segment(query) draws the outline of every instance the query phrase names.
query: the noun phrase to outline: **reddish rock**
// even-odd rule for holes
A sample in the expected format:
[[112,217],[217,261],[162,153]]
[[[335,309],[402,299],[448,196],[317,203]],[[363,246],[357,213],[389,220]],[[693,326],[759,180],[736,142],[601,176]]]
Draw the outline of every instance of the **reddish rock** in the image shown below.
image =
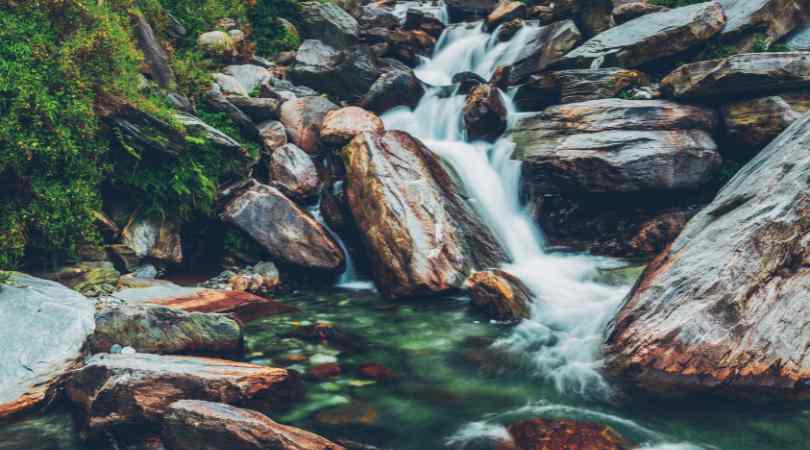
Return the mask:
[[425,32],[420,30],[395,30],[387,34],[386,39],[389,49],[388,51],[390,55],[412,66],[418,65],[419,60],[416,55],[430,55],[436,43],[436,38]]
[[496,450],[627,450],[637,447],[607,426],[590,422],[583,422],[567,419],[555,420],[536,418],[509,425],[508,429],[512,442],[499,442],[496,446]]
[[491,317],[497,320],[513,321],[528,318],[530,313],[530,305],[532,301],[532,294],[522,281],[508,272],[498,269],[474,272],[465,282],[465,286],[471,298],[473,305],[483,310]]
[[335,363],[323,363],[325,364],[320,364],[310,367],[306,374],[311,378],[317,380],[323,380],[337,377],[341,375],[341,368],[339,364]]
[[518,1],[502,1],[489,15],[486,22],[488,29],[493,30],[500,24],[516,19],[523,19],[527,17],[528,9],[525,3]]
[[360,401],[356,401],[347,405],[320,411],[315,416],[315,421],[323,426],[336,427],[367,426],[373,426],[379,421],[379,412],[371,405]]
[[322,96],[310,96],[294,100],[290,100],[283,103],[280,110],[280,119],[286,128],[291,141],[306,152],[312,154],[320,152],[320,132],[323,121],[327,113],[339,107]]
[[270,157],[269,166],[269,175],[270,183],[289,197],[295,199],[305,199],[316,195],[319,185],[319,181],[317,169],[311,157],[305,152],[293,144],[287,144],[276,149]]
[[355,106],[352,106],[331,111],[325,116],[321,130],[321,137],[324,142],[335,145],[340,146],[344,145],[350,141],[358,134],[365,132],[382,132],[384,129],[384,125],[381,119],[375,114]]
[[358,374],[363,377],[381,381],[390,381],[398,378],[398,375],[392,370],[378,363],[366,363],[359,366],[357,369]]

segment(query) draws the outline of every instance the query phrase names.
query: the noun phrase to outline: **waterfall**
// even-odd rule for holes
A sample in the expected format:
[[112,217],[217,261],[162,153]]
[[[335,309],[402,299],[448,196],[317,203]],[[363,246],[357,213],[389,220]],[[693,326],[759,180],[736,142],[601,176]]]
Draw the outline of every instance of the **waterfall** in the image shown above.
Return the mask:
[[[474,207],[498,238],[513,261],[502,268],[521,278],[534,294],[531,318],[522,322],[509,337],[496,343],[501,348],[524,355],[537,375],[554,382],[558,390],[586,395],[606,395],[610,390],[599,374],[599,352],[604,324],[628,289],[602,285],[594,281],[599,266],[608,260],[584,255],[553,254],[547,251],[541,231],[520,202],[520,163],[511,159],[514,144],[505,137],[493,144],[466,141],[462,115],[465,99],[462,95],[446,96],[446,89],[455,74],[469,70],[488,80],[499,65],[513,64],[536,29],[528,24],[507,42],[499,42],[484,30],[483,23],[450,25],[438,41],[434,55],[414,70],[428,88],[416,108],[398,107],[382,115],[386,128],[403,130],[420,139],[459,175]],[[501,93],[510,113],[510,124],[516,116],[510,94]]]

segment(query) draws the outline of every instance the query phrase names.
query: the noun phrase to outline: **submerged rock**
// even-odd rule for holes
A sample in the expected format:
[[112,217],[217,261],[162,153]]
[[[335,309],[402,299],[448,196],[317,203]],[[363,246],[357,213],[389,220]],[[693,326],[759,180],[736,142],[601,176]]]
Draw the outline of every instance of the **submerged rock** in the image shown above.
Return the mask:
[[516,145],[515,158],[524,162],[524,180],[538,193],[583,192],[628,192],[650,190],[692,189],[700,187],[708,182],[721,161],[716,145],[708,131],[713,129],[717,121],[714,111],[698,107],[657,100],[646,101],[607,99],[551,107],[540,113],[520,120],[509,133]]
[[722,97],[736,99],[740,96],[758,96],[778,91],[799,90],[810,86],[810,52],[787,52],[785,53],[757,53],[736,55],[718,60],[702,61],[681,66],[665,77],[661,82],[662,89],[674,97],[687,98]]
[[626,299],[612,323],[606,343],[606,367],[609,374],[629,386],[666,395],[683,395],[699,392],[715,392],[741,397],[804,399],[810,397],[810,360],[804,351],[810,344],[806,317],[810,316],[808,264],[810,260],[810,196],[807,189],[807,173],[810,168],[810,115],[805,115],[740,170],[718,194],[714,201],[692,218],[677,240],[649,266]]
[[485,311],[487,315],[497,320],[513,321],[528,318],[530,314],[530,305],[532,301],[532,295],[530,291],[520,279],[505,271],[498,269],[474,272],[465,282],[465,286],[471,298],[473,305]]
[[507,428],[511,441],[501,441],[495,446],[496,450],[526,450],[549,449],[584,450],[629,450],[637,447],[607,426],[591,422],[584,422],[567,419],[556,420],[536,418],[512,424]]
[[712,1],[645,15],[603,32],[595,36],[563,57],[560,62],[559,66],[584,68],[593,67],[595,60],[599,66],[634,68],[648,62],[671,56],[704,42],[721,31],[726,23],[722,7],[716,2]]
[[216,353],[226,354],[238,352],[242,347],[242,331],[239,323],[225,315],[195,312],[190,313],[177,309],[148,304],[124,304],[120,305],[109,305],[96,313],[96,329],[89,341],[90,350],[94,353],[110,352],[111,347],[116,344],[131,347],[137,352],[167,354],[172,353],[198,354],[203,353],[211,354]]
[[344,256],[340,248],[323,226],[274,187],[254,183],[227,203],[222,214],[223,220],[236,226],[256,240],[275,260],[305,268],[332,271],[338,271],[344,264]]
[[270,183],[292,199],[305,199],[316,195],[319,185],[318,173],[312,158],[305,152],[293,144],[287,144],[274,151],[270,158],[269,165],[269,173]]
[[40,279],[19,273],[10,273],[9,279],[0,285],[0,315],[5,323],[0,330],[0,367],[0,418],[23,412],[53,398],[57,385],[65,375],[81,364],[82,348],[94,329],[94,303],[82,295],[55,282]]
[[66,385],[66,391],[69,398],[80,407],[87,425],[92,428],[159,422],[169,412],[169,405],[178,400],[189,399],[237,403],[261,396],[267,396],[284,387],[291,380],[287,370],[231,361],[209,358],[141,354],[99,354],[90,358],[81,369],[73,373]]
[[443,292],[460,288],[468,273],[475,268],[496,266],[505,259],[500,245],[463,198],[459,186],[432,152],[416,139],[401,131],[389,131],[382,134],[364,133],[358,136],[344,148],[343,156],[347,171],[346,180],[347,199],[372,261],[372,267],[378,288],[388,297],[405,297]]
[[195,400],[182,400],[171,404],[163,423],[162,439],[172,450],[191,450],[222,449],[229,448],[243,450],[260,450],[264,449],[283,450],[346,450],[341,446],[322,437],[300,429],[276,423],[266,416],[258,412],[240,408],[221,403]]

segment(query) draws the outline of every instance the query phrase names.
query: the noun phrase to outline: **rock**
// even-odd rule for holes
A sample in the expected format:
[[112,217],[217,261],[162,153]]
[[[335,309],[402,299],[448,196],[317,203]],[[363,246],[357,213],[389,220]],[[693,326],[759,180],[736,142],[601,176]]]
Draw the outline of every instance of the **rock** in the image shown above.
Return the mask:
[[613,0],[613,8],[612,13],[616,23],[620,24],[644,15],[667,10],[667,8],[659,5],[651,4],[646,0]]
[[288,141],[285,127],[280,121],[267,121],[258,125],[257,128],[263,148],[266,154],[270,154],[278,148],[286,145]]
[[248,322],[257,318],[266,316],[296,312],[295,308],[273,300],[246,292],[196,288],[184,288],[168,282],[144,288],[134,288],[122,290],[116,293],[115,297],[127,302],[155,304],[182,310],[188,312],[217,313],[225,313],[233,315],[243,322]]
[[107,118],[110,125],[116,129],[124,143],[142,152],[153,154],[161,154],[173,157],[177,156],[187,148],[187,135],[180,131],[174,126],[163,119],[129,104],[116,105],[113,111],[109,111]]
[[320,152],[320,130],[324,119],[327,113],[338,109],[337,105],[322,97],[312,96],[289,101],[282,104],[280,111],[280,119],[286,128],[290,140],[300,148],[311,155]]
[[197,44],[203,51],[213,56],[222,57],[231,57],[236,53],[235,45],[231,38],[226,32],[220,31],[212,31],[201,34],[198,38]]
[[317,413],[314,418],[315,422],[322,426],[342,428],[351,427],[368,427],[376,425],[379,419],[379,412],[370,404],[360,401],[355,401],[347,405],[322,410]]
[[567,419],[556,420],[536,418],[514,423],[507,428],[512,441],[501,441],[496,445],[495,450],[530,450],[541,449],[594,450],[629,450],[637,447],[631,443],[607,426],[590,422],[584,422]]
[[308,377],[309,377],[315,380],[324,380],[337,377],[341,375],[341,369],[339,364],[335,363],[324,363],[310,367],[307,373]]
[[425,92],[421,83],[412,71],[392,70],[381,75],[369,89],[367,93],[360,102],[360,106],[376,113],[381,114],[397,106],[406,106],[414,109]]
[[470,141],[483,140],[493,142],[506,130],[508,112],[498,89],[485,83],[474,88],[467,98],[463,111],[463,118],[468,137]]
[[580,2],[578,10],[575,17],[576,22],[583,36],[590,38],[615,26],[616,23],[612,15],[613,7],[613,0],[591,0],[587,2]]
[[221,70],[225,74],[234,77],[248,95],[257,91],[260,86],[271,78],[271,73],[265,68],[261,66],[252,64],[242,64],[240,65],[230,65]]
[[734,142],[753,150],[759,150],[769,143],[806,112],[810,111],[810,93],[804,92],[794,92],[754,99],[734,102],[723,105],[721,110],[727,134]]
[[485,18],[498,6],[498,0],[447,0],[446,2],[448,15],[451,22],[458,22],[463,20],[481,18]]
[[491,270],[474,272],[465,282],[465,287],[471,298],[473,305],[482,310],[490,317],[497,320],[510,321],[517,321],[530,317],[530,306],[532,302],[532,295],[530,291],[520,279],[505,271],[498,269]]
[[224,354],[234,354],[242,349],[242,329],[238,322],[224,315],[197,312],[191,313],[162,306],[146,304],[122,304],[108,306],[96,313],[96,329],[88,342],[91,352],[98,353],[109,352],[114,344],[132,347],[135,351],[143,353]]
[[598,255],[633,258],[654,258],[676,238],[688,221],[707,201],[699,196],[678,191],[667,195],[659,192],[651,196],[647,191],[636,194],[583,194],[541,197],[538,220],[549,244],[585,251]]
[[162,426],[162,439],[173,450],[210,450],[230,448],[245,450],[273,449],[278,450],[345,450],[343,447],[312,433],[296,428],[276,423],[261,413],[224,404],[197,400],[181,400],[171,404]]
[[[249,168],[255,165],[258,161],[258,155],[253,155],[247,148],[243,148],[241,144],[229,136],[217,129],[211,126],[194,116],[181,113],[176,113],[174,118],[183,125],[191,136],[204,139],[221,150],[224,158],[237,159],[241,161],[243,169]],[[243,176],[245,172],[238,174]]]
[[239,80],[233,76],[220,73],[215,73],[213,77],[220,94],[226,96],[239,96],[246,97],[250,94],[245,88],[243,84],[239,82]]
[[718,0],[724,10],[726,17],[726,24],[720,36],[720,40],[727,45],[733,45],[742,51],[752,50],[755,40],[764,38],[765,44],[770,45],[776,42],[796,28],[807,23],[810,18],[810,4],[805,0]]
[[530,75],[541,72],[556,62],[577,45],[582,37],[578,28],[572,20],[564,20],[537,28],[520,52],[516,58],[511,70],[511,84],[519,84],[527,80]]
[[458,94],[467,95],[476,87],[483,84],[487,84],[487,80],[473,72],[461,72],[454,75],[451,82],[458,85],[457,90]]
[[608,30],[595,36],[560,59],[559,65],[568,68],[576,67],[583,68],[593,67],[595,60],[598,66],[634,68],[646,63],[674,55],[704,42],[721,31],[726,23],[723,10],[717,2],[713,1],[681,7],[670,10],[645,15]]
[[417,56],[429,56],[432,52],[436,43],[436,38],[425,32],[420,30],[394,30],[387,33],[385,42],[388,46],[388,54],[411,66],[417,66],[421,61]]
[[120,275],[111,262],[107,261],[101,261],[99,262],[83,262],[68,266],[63,267],[55,272],[43,275],[43,278],[58,282],[67,287],[88,296],[97,296],[103,293],[109,293],[113,291]]
[[560,103],[574,103],[601,99],[618,97],[623,94],[628,94],[634,88],[644,87],[650,84],[649,77],[643,73],[636,70],[616,68],[607,68],[603,69],[577,69],[557,71],[550,74],[560,86]]
[[720,191],[712,202],[691,219],[676,241],[649,266],[628,296],[612,322],[606,342],[606,369],[611,376],[629,386],[664,395],[681,395],[710,392],[733,396],[799,400],[810,397],[810,364],[804,350],[810,342],[805,319],[808,315],[807,293],[810,282],[807,275],[810,202],[807,190],[807,171],[810,166],[810,115],[806,115],[791,126],[740,170]]
[[702,61],[681,66],[665,77],[661,82],[662,90],[676,98],[726,98],[737,99],[741,96],[759,96],[778,91],[799,90],[810,86],[810,52],[789,52],[785,53],[758,53],[737,55],[719,60]]
[[323,86],[331,87],[338,83],[334,80],[338,71],[338,67],[345,59],[345,54],[318,40],[310,39],[303,42],[296,53],[294,65],[288,71],[288,76],[293,82],[321,90]]
[[807,24],[799,29],[783,41],[784,45],[789,49],[793,51],[810,51],[810,24]]
[[256,264],[252,267],[248,266],[235,271],[227,270],[200,285],[201,287],[205,287],[213,289],[222,289],[259,294],[265,294],[271,292],[281,285],[281,281],[280,274],[275,264],[269,261],[264,261]]
[[626,192],[654,190],[696,189],[707,183],[721,162],[717,147],[707,130],[712,130],[718,121],[713,110],[656,100],[651,101],[607,99],[551,107],[540,113],[519,120],[508,134],[516,144],[514,157],[524,162],[524,180],[537,193],[586,192]]
[[227,101],[243,112],[254,122],[259,123],[271,120],[277,119],[280,106],[280,101],[275,99],[267,98],[259,98],[239,96],[227,96]]
[[428,34],[436,39],[440,37],[446,27],[445,23],[435,14],[429,11],[413,8],[409,8],[406,13],[404,28],[407,30],[420,30]]
[[302,210],[274,187],[254,183],[227,203],[222,214],[223,220],[236,226],[256,240],[277,261],[305,268],[332,271],[337,272],[344,264],[344,256],[340,248],[323,226],[307,213]]
[[55,282],[40,279],[11,271],[8,278],[0,287],[0,315],[6,323],[0,329],[0,348],[5,356],[0,361],[0,419],[23,412],[55,397],[57,385],[63,377],[81,363],[82,349],[88,337],[94,330],[94,303],[82,295]]
[[293,144],[287,144],[274,151],[270,158],[269,165],[269,176],[271,184],[291,198],[298,199],[304,199],[316,195],[319,185],[319,180],[317,170],[310,156],[305,152]]
[[132,248],[136,255],[142,259],[148,257],[160,262],[175,264],[180,264],[183,260],[183,255],[179,224],[161,218],[157,216],[147,217],[139,217],[133,216],[121,234],[122,242]]
[[357,367],[357,373],[362,377],[380,381],[391,381],[399,378],[399,376],[392,370],[378,363],[364,363]]
[[389,131],[382,134],[362,133],[345,147],[342,155],[346,166],[346,196],[356,223],[362,235],[369,255],[377,286],[388,297],[409,297],[424,294],[439,293],[459,288],[472,268],[496,266],[505,259],[502,250],[488,228],[478,221],[478,217],[462,197],[459,186],[432,152],[421,143],[406,133],[398,131]]
[[292,379],[286,370],[245,363],[209,358],[144,354],[110,354],[102,353],[89,358],[81,369],[73,373],[66,384],[67,397],[80,408],[87,426],[94,428],[159,422],[168,413],[169,405],[178,400],[187,399],[216,401],[226,403],[238,403],[262,396],[269,396],[289,384]]
[[357,20],[341,8],[331,3],[324,3],[317,1],[308,1],[300,4],[302,32],[304,37],[310,39],[316,39],[326,42],[339,49],[346,48],[359,42],[359,28]]
[[151,78],[157,82],[160,87],[167,89],[173,89],[176,83],[175,77],[170,64],[168,55],[155,34],[151,26],[141,12],[131,12],[130,15],[134,23],[134,30],[138,42],[138,46],[144,56],[144,61]]
[[[315,324],[298,326],[285,336],[322,344],[332,346],[344,350],[357,352],[364,350],[367,346],[367,340],[362,336],[345,332],[333,323],[329,322],[316,322]],[[320,360],[316,355],[311,358],[312,362],[316,364],[337,362],[337,359],[330,355]]]
[[367,30],[375,28],[394,29],[400,26],[400,19],[393,13],[393,9],[377,3],[370,3],[362,6],[361,13],[357,19],[361,30]]
[[489,30],[495,30],[499,24],[511,21],[515,19],[525,19],[527,15],[528,11],[527,5],[519,1],[503,1],[490,13],[486,20],[486,23]]
[[336,146],[342,146],[349,142],[358,134],[365,132],[382,132],[384,129],[384,125],[381,119],[375,114],[358,107],[352,106],[328,112],[325,117],[321,131],[321,137],[322,141]]

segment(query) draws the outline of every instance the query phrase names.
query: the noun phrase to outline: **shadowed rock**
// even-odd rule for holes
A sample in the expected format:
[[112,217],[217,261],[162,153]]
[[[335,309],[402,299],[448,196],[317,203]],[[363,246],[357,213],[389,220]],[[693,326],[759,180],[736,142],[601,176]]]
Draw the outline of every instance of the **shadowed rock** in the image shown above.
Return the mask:
[[138,46],[144,56],[144,62],[150,74],[160,87],[170,89],[174,88],[176,81],[169,62],[169,58],[165,50],[156,36],[151,26],[143,15],[138,12],[132,12],[131,17],[135,24],[134,28],[138,43]]
[[709,391],[735,396],[756,396],[767,399],[805,399],[810,397],[810,359],[805,350],[810,344],[807,322],[809,316],[810,264],[810,196],[807,189],[807,174],[810,169],[810,115],[805,115],[740,170],[718,194],[714,201],[692,218],[677,240],[649,266],[627,298],[612,323],[606,342],[606,368],[610,375],[632,387],[667,395],[679,395]]
[[343,156],[347,171],[346,180],[347,199],[370,256],[378,288],[388,297],[405,297],[443,292],[460,288],[468,273],[476,268],[497,266],[504,258],[502,250],[488,228],[482,223],[463,197],[458,184],[432,152],[416,139],[401,131],[389,131],[383,134],[362,133],[344,148]]
[[391,70],[380,76],[369,89],[369,91],[361,101],[359,105],[378,114],[381,114],[397,106],[407,106],[414,109],[424,94],[424,88],[413,72],[409,70]]
[[472,89],[466,100],[463,110],[463,118],[468,137],[470,141],[481,140],[493,142],[506,130],[508,112],[498,89],[488,84],[481,84]]
[[451,22],[456,22],[468,19],[479,18],[485,18],[498,6],[498,0],[447,0],[446,2],[449,18]]
[[384,129],[384,125],[381,119],[375,114],[358,107],[351,106],[342,109],[331,111],[325,117],[321,131],[321,137],[324,142],[335,145],[340,146],[344,145],[350,141],[358,134],[365,132],[382,132]]
[[267,449],[280,450],[345,450],[343,447],[315,434],[297,428],[279,424],[259,412],[240,408],[221,403],[193,400],[181,400],[170,405],[162,427],[162,439],[173,450],[205,450],[210,449],[259,450]]
[[0,329],[0,354],[4,355],[0,362],[0,418],[23,412],[53,397],[57,384],[64,376],[81,363],[82,349],[88,337],[94,331],[94,303],[82,295],[55,282],[43,280],[19,273],[11,273],[9,279],[0,286],[0,315],[5,323]]
[[301,16],[301,30],[304,37],[321,40],[329,43],[339,49],[348,47],[359,42],[359,28],[357,20],[337,5],[328,2],[308,1],[300,4]]
[[736,142],[753,150],[758,150],[769,143],[794,122],[810,109],[810,93],[804,92],[795,92],[724,104],[721,109],[728,136]]

